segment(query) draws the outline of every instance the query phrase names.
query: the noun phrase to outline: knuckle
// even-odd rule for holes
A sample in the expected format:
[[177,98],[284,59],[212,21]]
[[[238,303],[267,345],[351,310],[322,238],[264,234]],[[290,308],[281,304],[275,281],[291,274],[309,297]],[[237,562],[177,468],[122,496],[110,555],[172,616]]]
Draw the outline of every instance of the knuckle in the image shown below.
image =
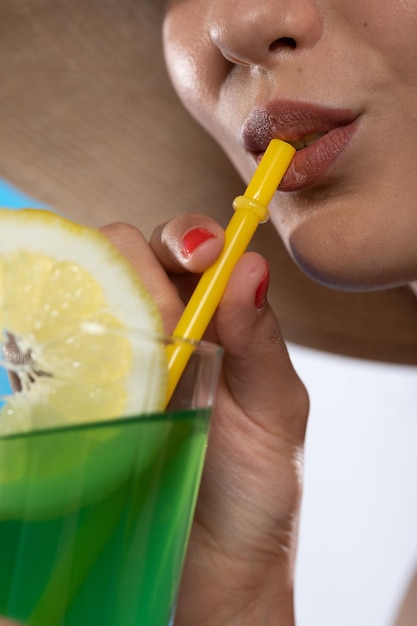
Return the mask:
[[144,240],[143,236],[137,227],[125,222],[115,222],[102,227],[99,229],[113,244],[120,248],[123,248],[130,243],[136,241],[142,241]]

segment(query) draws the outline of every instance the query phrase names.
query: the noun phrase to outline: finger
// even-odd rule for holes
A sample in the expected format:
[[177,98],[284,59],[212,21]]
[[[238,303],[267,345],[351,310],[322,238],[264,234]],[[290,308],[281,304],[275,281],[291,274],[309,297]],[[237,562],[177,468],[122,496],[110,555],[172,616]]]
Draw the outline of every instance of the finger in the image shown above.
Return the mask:
[[164,321],[164,329],[167,334],[172,332],[183,310],[183,305],[176,288],[172,283],[142,234],[133,226],[123,223],[115,223],[102,227],[100,230],[127,259],[139,276],[142,282],[155,301]]
[[[268,268],[265,260],[259,255],[247,252],[237,263],[213,321],[218,340],[225,348],[223,368],[212,421],[199,502],[195,519],[212,554],[211,546],[215,547],[214,553],[226,555],[225,563],[236,563],[234,580],[238,580],[244,560],[252,569],[257,562],[261,577],[283,559],[291,558],[301,491],[302,453],[308,408],[308,396],[292,365],[277,321],[267,302]],[[242,588],[247,584],[244,573]]]
[[233,272],[214,320],[214,325],[218,340],[225,348],[224,373],[228,389],[246,415],[250,416],[251,421],[268,434],[275,434],[294,443],[303,443],[308,409],[308,398],[304,387],[293,367],[277,320],[266,299],[269,271],[265,260],[257,253],[248,253],[241,258]]
[[150,246],[168,273],[180,273],[186,270],[195,273],[201,273],[215,261],[223,248],[224,242],[224,231],[216,222],[207,216],[195,213],[179,215],[166,223],[158,226],[154,231],[150,240]]

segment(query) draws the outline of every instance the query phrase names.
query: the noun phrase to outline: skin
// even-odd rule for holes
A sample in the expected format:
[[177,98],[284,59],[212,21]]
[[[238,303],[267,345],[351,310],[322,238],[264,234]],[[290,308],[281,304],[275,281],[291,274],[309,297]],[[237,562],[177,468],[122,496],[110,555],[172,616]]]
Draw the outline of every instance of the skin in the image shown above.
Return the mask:
[[[246,180],[256,165],[242,145],[241,127],[253,106],[279,97],[353,109],[358,115],[358,130],[354,139],[318,186],[291,193],[279,192],[272,206],[272,220],[289,251],[311,276],[338,288],[363,289],[411,283],[417,279],[417,212],[415,208],[417,181],[407,174],[410,163],[417,162],[417,142],[412,139],[416,118],[414,93],[417,88],[416,2],[389,0],[263,0],[172,0],[168,3],[164,31],[165,50],[172,79],[186,107],[220,144]],[[278,322],[267,301],[257,307],[257,291],[265,286],[266,262],[259,254],[248,253],[238,262],[207,336],[225,347],[225,357],[205,469],[178,604],[177,626],[294,626],[293,576],[302,485],[303,446],[308,413],[308,395],[289,360]],[[133,264],[159,305],[168,332],[172,330],[195,283],[195,277],[216,258],[223,244],[223,230],[208,217],[194,214],[178,217],[156,229],[149,244],[131,225],[113,224],[102,230]],[[181,243],[185,232],[194,227],[205,228],[215,235],[186,256]],[[397,625],[412,625],[403,611]],[[413,606],[411,595],[407,597],[408,606]]]
[[417,6],[414,0],[357,0],[347,3],[343,0],[270,0],[260,3],[247,0],[169,0],[164,35],[166,58],[174,84],[185,106],[220,144],[245,179],[253,172],[254,162],[242,145],[241,127],[253,107],[280,98],[351,110],[357,118],[357,131],[347,150],[339,156],[326,176],[316,185],[291,193],[278,193],[272,205],[272,219],[287,248],[302,268],[321,282],[343,289],[369,289],[413,282],[417,276],[417,212],[415,208],[417,184],[414,176],[408,176],[410,164],[417,162],[417,143],[409,134],[416,125],[417,53],[415,38],[417,23]]

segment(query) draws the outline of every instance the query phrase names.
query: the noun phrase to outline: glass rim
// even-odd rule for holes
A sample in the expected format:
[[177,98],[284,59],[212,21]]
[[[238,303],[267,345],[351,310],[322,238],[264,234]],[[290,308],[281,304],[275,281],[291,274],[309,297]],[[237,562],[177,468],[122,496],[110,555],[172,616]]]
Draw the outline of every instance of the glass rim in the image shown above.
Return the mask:
[[[192,372],[196,368],[207,368],[207,385],[204,399],[200,408],[212,406],[215,391],[209,379],[213,381],[217,378],[221,365],[224,349],[219,344],[205,340],[190,340],[137,326],[126,327],[90,321],[85,321],[66,329],[62,335],[46,340],[43,347],[52,347],[55,342],[64,346],[67,340],[73,342],[74,337],[81,340],[82,350],[96,359],[98,355],[111,354],[112,346],[118,346],[118,339],[126,340],[130,345],[129,353],[133,355],[131,367],[127,374],[122,370],[122,382],[128,393],[128,399],[122,413],[117,415],[118,420],[122,415],[130,419],[140,413],[144,414],[165,413],[185,371],[189,358]],[[0,348],[0,383],[4,382],[4,391],[0,400],[0,408],[4,405],[8,397],[21,392],[24,383],[33,384],[43,380],[42,376],[47,377],[49,371],[36,361],[36,354],[33,361],[22,359],[16,361],[12,358],[8,359],[5,353],[7,334],[3,335],[3,349]],[[134,402],[141,402],[143,392],[141,387],[135,384],[136,379],[142,379],[143,364],[152,363],[152,359],[168,365],[167,386],[168,390],[166,404],[154,409],[144,407],[140,409],[135,408]],[[66,428],[64,423],[56,425],[52,422],[44,425],[37,425],[1,433],[0,438],[31,432],[42,432]],[[170,369],[170,355],[177,351],[186,353],[187,359],[186,364],[180,375],[170,388],[173,378],[171,373],[180,370],[174,366]],[[56,375],[57,385],[74,384],[72,376],[66,376],[67,370]],[[86,424],[108,422],[112,416],[104,413],[99,417],[86,421]],[[81,363],[86,372],[91,366],[87,356],[85,361]],[[69,428],[83,423],[72,419]],[[83,337],[88,343],[83,347]],[[117,375],[111,380],[118,381]],[[7,376],[7,385],[3,380]],[[100,346],[103,338],[104,346]],[[167,358],[165,362],[164,353]]]
[[155,331],[151,329],[147,329],[139,326],[115,327],[107,326],[98,322],[93,322],[83,321],[76,330],[94,335],[117,334],[129,336],[133,337],[138,336],[142,337],[146,341],[154,341],[162,343],[166,345],[186,345],[201,353],[217,353],[221,355],[224,353],[224,348],[219,344],[206,339],[197,339],[185,338],[178,335]]
[[[195,339],[185,338],[177,335],[160,332],[138,326],[124,326],[118,327],[105,325],[104,323],[93,321],[83,320],[71,327],[68,327],[62,335],[57,335],[48,339],[45,343],[53,343],[61,341],[63,337],[73,332],[94,336],[117,335],[128,337],[132,340],[136,338],[140,338],[147,342],[154,342],[162,344],[166,346],[187,346],[194,352],[201,354],[216,354],[220,356],[224,355],[224,348],[219,344],[209,340],[203,339]],[[7,368],[7,362],[1,349],[0,350],[0,368]],[[0,338],[0,346],[6,346],[5,328]]]

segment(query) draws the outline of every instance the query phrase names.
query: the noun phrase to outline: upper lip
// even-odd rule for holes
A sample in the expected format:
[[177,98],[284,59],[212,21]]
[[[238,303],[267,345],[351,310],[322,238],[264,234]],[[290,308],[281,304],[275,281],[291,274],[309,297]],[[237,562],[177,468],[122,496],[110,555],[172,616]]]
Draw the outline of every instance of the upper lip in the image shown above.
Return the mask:
[[264,106],[255,106],[243,124],[242,135],[245,149],[253,153],[260,153],[266,150],[269,143],[272,139],[281,139],[290,143],[295,142],[309,135],[317,133],[326,133],[336,128],[350,124],[356,119],[355,113],[350,109],[338,109],[330,107],[324,107],[309,103],[285,100],[274,100]]

